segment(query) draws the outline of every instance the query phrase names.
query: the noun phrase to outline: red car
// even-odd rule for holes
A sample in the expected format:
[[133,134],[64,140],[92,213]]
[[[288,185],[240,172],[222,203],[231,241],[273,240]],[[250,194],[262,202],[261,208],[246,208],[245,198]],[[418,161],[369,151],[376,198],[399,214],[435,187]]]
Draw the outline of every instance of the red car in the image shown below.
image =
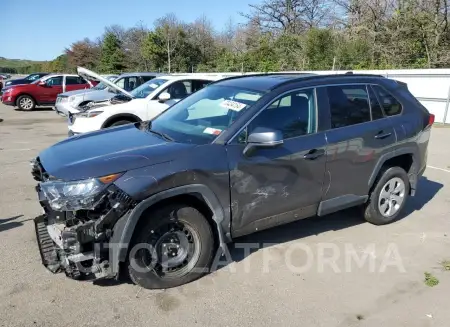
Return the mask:
[[21,110],[30,111],[34,109],[36,105],[54,105],[58,94],[65,92],[81,89],[87,89],[93,87],[94,84],[77,75],[59,74],[51,74],[53,75],[48,75],[30,84],[23,84],[10,86],[3,89],[2,100],[3,104],[7,105],[16,106]]

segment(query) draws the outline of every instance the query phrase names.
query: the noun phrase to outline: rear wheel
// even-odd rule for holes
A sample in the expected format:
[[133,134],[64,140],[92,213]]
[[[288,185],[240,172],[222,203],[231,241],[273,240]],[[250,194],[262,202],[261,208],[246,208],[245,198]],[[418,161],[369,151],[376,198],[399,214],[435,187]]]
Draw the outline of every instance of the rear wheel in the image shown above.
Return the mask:
[[151,213],[151,217],[143,222],[137,228],[137,234],[130,252],[128,264],[129,276],[134,283],[148,289],[157,289],[174,287],[188,283],[202,276],[207,272],[212,260],[214,252],[214,240],[211,228],[207,220],[196,208],[181,204],[174,204],[158,209]]
[[370,195],[369,201],[366,203],[364,213],[365,219],[369,222],[378,225],[388,224],[396,220],[404,207],[409,194],[410,186],[408,176],[404,169],[397,167],[390,167],[383,171],[380,176],[375,187]]
[[35,108],[36,104],[34,99],[30,96],[26,95],[23,95],[18,98],[16,103],[17,103],[18,108],[25,111],[31,111]]

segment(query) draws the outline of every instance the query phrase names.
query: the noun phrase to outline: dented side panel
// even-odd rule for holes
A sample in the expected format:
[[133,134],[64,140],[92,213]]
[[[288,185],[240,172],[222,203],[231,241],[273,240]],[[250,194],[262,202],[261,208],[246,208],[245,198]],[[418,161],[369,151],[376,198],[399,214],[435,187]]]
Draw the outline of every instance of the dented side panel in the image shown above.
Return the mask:
[[228,145],[227,149],[230,166],[230,176],[232,223],[232,230],[233,236],[240,235],[314,215],[321,199],[325,169],[325,155],[312,160],[305,159],[304,155],[313,149],[325,150],[326,142],[324,133],[319,133],[285,140],[283,146],[270,149],[258,149],[252,157],[246,157],[243,153],[244,145]]

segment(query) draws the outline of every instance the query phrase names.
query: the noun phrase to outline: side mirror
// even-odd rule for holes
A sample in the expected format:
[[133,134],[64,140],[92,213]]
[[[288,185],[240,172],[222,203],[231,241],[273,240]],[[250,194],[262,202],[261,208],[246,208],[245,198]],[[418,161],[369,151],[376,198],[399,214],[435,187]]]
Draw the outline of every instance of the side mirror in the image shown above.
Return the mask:
[[170,93],[166,92],[164,92],[159,95],[158,99],[160,103],[163,103],[171,99],[171,97]]
[[38,84],[40,86],[46,86],[46,82],[44,81],[39,81]]
[[283,144],[283,136],[281,131],[268,128],[258,127],[249,135],[247,141],[247,145],[243,151],[244,155],[251,155],[255,149],[260,148],[273,148],[279,146]]

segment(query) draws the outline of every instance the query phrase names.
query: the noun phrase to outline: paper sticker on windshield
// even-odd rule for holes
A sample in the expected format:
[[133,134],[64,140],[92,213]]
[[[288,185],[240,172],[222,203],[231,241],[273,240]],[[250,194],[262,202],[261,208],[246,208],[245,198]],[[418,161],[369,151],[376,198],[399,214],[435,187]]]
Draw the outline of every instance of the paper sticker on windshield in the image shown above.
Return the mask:
[[208,127],[202,132],[204,133],[214,135],[219,135],[222,131],[223,130]]
[[246,104],[241,103],[236,101],[229,100],[225,100],[219,105],[221,106],[228,109],[236,111],[239,111],[246,107]]
[[148,85],[150,86],[149,87],[153,88],[157,88],[159,86],[157,84],[153,83]]

